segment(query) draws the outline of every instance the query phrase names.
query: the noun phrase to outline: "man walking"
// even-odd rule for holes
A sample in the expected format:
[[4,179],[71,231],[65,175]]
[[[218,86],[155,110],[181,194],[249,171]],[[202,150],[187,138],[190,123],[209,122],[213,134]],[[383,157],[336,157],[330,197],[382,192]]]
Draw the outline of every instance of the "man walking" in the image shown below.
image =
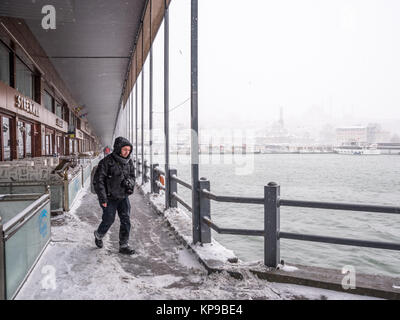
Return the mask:
[[131,208],[128,196],[134,193],[135,175],[132,159],[130,157],[133,148],[130,142],[122,136],[115,139],[113,151],[99,162],[98,167],[94,176],[94,188],[103,211],[102,221],[98,228],[94,233],[95,237],[95,243],[99,249],[103,247],[103,238],[113,223],[117,211],[120,220],[119,243],[119,253],[133,255],[135,252],[128,244],[131,225],[130,222],[130,210]]

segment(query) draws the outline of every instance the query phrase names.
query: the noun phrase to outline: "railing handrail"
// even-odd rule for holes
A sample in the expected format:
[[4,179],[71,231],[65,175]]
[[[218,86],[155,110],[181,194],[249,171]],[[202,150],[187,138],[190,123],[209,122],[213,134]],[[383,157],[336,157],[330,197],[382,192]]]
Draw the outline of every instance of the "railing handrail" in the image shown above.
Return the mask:
[[179,178],[178,177],[177,175],[173,174],[172,176],[171,174],[171,179],[174,180],[181,185],[184,186],[189,189],[192,190],[192,186],[190,184]]
[[36,200],[42,196],[44,194],[42,193],[32,193],[28,194],[6,194],[0,195],[0,201],[5,201],[24,200]]
[[382,242],[380,241],[364,240],[348,238],[333,237],[329,236],[325,236],[306,234],[295,233],[283,232],[278,232],[278,238],[307,241],[335,244],[344,245],[348,245],[361,247],[374,248],[381,249],[394,250],[400,251],[400,243]]
[[223,228],[219,227],[218,225],[213,222],[212,221],[209,217],[203,217],[203,221],[219,234],[243,235],[250,236],[263,236],[264,234],[264,230],[247,229],[243,229]]
[[174,192],[170,195],[174,198],[180,203],[188,210],[191,212],[192,212],[192,207],[188,204],[179,196],[178,195],[176,192]]
[[[358,211],[380,213],[385,213],[400,214],[400,207],[392,206],[388,206],[365,204],[339,203],[341,202],[324,202],[312,201],[294,200],[281,199],[277,202],[279,206],[287,206],[308,208],[323,209],[339,210],[350,211]],[[228,196],[223,196],[217,195],[207,190],[203,189],[204,190],[199,190],[203,195],[209,199],[219,202],[230,202],[246,204],[264,204],[264,198],[250,197]]]
[[209,199],[219,202],[241,203],[244,204],[264,204],[264,198],[250,197],[227,196],[222,196],[216,195],[211,192],[207,190],[203,189],[204,190],[199,190],[203,195]]
[[3,232],[6,233],[17,225],[19,224],[23,224],[25,222],[29,220],[30,215],[35,212],[41,207],[44,205],[47,200],[50,200],[50,194],[46,193],[47,194],[44,194],[17,215],[11,219],[7,222],[3,224]]
[[[198,191],[200,194],[200,215],[199,222],[205,226],[201,228],[201,241],[210,242],[212,229],[221,234],[225,234],[255,236],[264,236],[264,262],[267,267],[276,267],[280,261],[280,248],[279,241],[281,238],[297,240],[310,241],[343,245],[347,245],[400,251],[400,243],[394,243],[368,240],[364,240],[297,233],[280,232],[280,206],[286,206],[336,210],[399,214],[400,212],[400,207],[365,204],[361,204],[334,202],[290,200],[280,198],[280,186],[273,182],[264,187],[264,197],[258,197],[223,196],[214,194],[210,190],[210,182],[202,177]],[[222,202],[248,204],[258,204],[264,206],[264,230],[221,228],[211,220],[210,200],[218,202]],[[178,195],[177,186],[178,183],[192,191],[192,185],[179,178],[175,169],[170,169],[167,176],[156,163],[152,169],[155,174],[153,183],[160,189],[169,190],[169,207],[176,207],[178,202],[191,212],[193,212],[192,207],[182,198]],[[157,180],[160,174],[166,176],[169,188],[162,188],[162,184]]]
[[309,208],[337,210],[354,211],[372,212],[379,213],[385,213],[400,214],[400,207],[365,204],[357,204],[334,202],[325,202],[311,201],[293,200],[279,199],[279,206],[288,206]]

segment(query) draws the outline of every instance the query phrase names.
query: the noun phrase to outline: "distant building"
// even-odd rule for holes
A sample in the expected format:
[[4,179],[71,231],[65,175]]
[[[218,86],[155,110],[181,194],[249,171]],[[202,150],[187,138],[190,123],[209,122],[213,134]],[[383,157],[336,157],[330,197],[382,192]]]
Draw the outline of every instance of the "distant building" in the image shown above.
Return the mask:
[[367,143],[368,139],[368,134],[367,127],[363,126],[355,126],[351,127],[347,127],[337,128],[336,131],[336,141],[337,145],[348,144],[356,142],[357,143]]
[[384,131],[380,128],[382,127],[378,124],[370,124],[367,126],[362,126],[342,127],[336,129],[336,141],[337,145],[356,143],[360,144],[383,143],[390,141],[390,132]]

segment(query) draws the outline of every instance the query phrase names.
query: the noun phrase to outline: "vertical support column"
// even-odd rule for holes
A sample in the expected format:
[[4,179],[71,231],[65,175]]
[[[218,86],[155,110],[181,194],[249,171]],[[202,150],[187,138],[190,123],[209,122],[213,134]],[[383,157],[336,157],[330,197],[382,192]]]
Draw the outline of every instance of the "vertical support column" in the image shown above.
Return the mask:
[[176,181],[171,179],[172,174],[173,175],[177,175],[177,170],[175,169],[169,169],[168,174],[168,179],[166,183],[166,185],[169,184],[169,188],[168,189],[170,193],[168,196],[169,202],[169,207],[174,208],[178,207],[177,206],[177,201],[172,195],[174,192],[177,193],[177,183]]
[[165,206],[167,210],[169,207],[170,201],[169,178],[169,9],[167,5],[167,1],[165,0],[164,27],[164,128],[165,150],[165,171],[166,175],[165,188]]
[[84,185],[84,168],[82,164],[81,166],[81,186],[83,189]]
[[[209,198],[202,196],[200,191],[200,216],[201,222],[200,220],[201,243],[211,243],[211,229],[207,224],[203,222],[203,218],[207,216],[210,220],[211,218],[211,202]],[[199,189],[201,190],[205,189],[209,191],[210,191],[210,181],[205,178],[201,178],[199,182]]]
[[[136,150],[135,154],[136,160],[136,176],[138,179],[139,175],[139,171],[138,152],[138,93],[137,84],[138,80],[136,80],[135,91],[135,144]],[[136,54],[136,71],[137,69],[137,52]]]
[[3,228],[2,219],[0,216],[0,300],[5,300],[6,298],[6,278],[5,269],[5,250],[4,235]]
[[151,173],[152,171],[151,178],[151,193],[156,193],[158,194],[160,189],[158,185],[157,186],[157,182],[159,179],[159,175],[156,171],[155,173],[155,168],[159,166],[159,164],[157,163],[151,165]]
[[150,87],[149,108],[150,108],[149,113],[149,138],[150,166],[151,168],[150,173],[151,189],[151,193],[155,192],[154,191],[153,176],[154,171],[152,170],[153,160],[153,49],[152,26],[152,0],[150,0],[150,44],[151,42],[150,51],[150,78],[149,76],[150,83]]
[[144,179],[145,174],[145,170],[144,163],[145,165],[144,156],[144,74],[145,72],[143,47],[144,45],[144,36],[142,33],[142,75],[141,79],[142,83],[141,88],[141,157],[142,162],[141,160],[142,169],[141,167],[142,175],[142,184],[144,183],[145,177]]
[[150,167],[147,160],[145,162],[144,169],[145,167],[144,172],[144,176],[143,174],[144,179],[144,183],[147,183],[149,180],[148,176]]
[[199,177],[199,153],[198,130],[198,0],[191,0],[191,155],[192,189],[192,220],[193,242],[195,244],[201,240],[200,215]]
[[274,182],[270,182],[267,186],[264,186],[264,263],[267,267],[276,268],[280,261],[280,242],[279,238],[280,224],[280,211],[279,204],[280,190],[280,186]]

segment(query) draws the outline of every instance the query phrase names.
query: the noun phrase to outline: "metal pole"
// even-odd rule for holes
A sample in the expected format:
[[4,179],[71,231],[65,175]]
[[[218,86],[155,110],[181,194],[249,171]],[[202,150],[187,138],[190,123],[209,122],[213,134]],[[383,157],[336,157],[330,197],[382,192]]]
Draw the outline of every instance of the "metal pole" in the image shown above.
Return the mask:
[[141,110],[141,142],[142,168],[142,184],[144,183],[144,179],[143,175],[145,174],[144,162],[145,164],[144,157],[144,70],[145,72],[143,54],[144,48],[143,50],[144,42],[144,36],[142,33],[142,76],[141,97],[141,105],[142,103]]
[[[138,90],[137,85],[138,83],[137,78],[136,78],[135,85],[135,130],[136,134],[135,132],[136,155],[135,153],[136,159],[136,177],[138,180],[139,175],[139,171],[138,152]],[[136,72],[137,74],[137,51],[136,53]],[[137,76],[136,74],[135,76],[135,77]]]
[[280,242],[279,238],[280,224],[280,210],[279,205],[280,190],[280,186],[274,182],[270,182],[267,186],[264,187],[264,263],[267,267],[276,268],[280,261]]
[[[151,44],[150,49],[150,87],[149,108],[150,108],[149,113],[149,137],[150,167],[152,167],[153,161],[153,153],[152,149],[153,141],[153,57],[152,24],[151,22],[152,18],[152,0],[150,0],[150,40]],[[154,191],[153,176],[153,170],[151,170],[150,173],[151,189],[151,193],[155,192]]]
[[173,197],[171,195],[178,192],[177,187],[177,182],[169,177],[176,175],[177,177],[177,170],[175,169],[170,169],[168,173],[168,181],[169,187],[168,189],[170,193],[168,197],[170,199],[169,206],[169,207],[174,208],[178,207],[177,206],[177,200]]
[[[131,118],[132,114],[131,110],[132,104],[132,100],[131,91],[129,91],[128,104],[128,134],[127,139],[131,142],[132,142],[131,135]],[[131,88],[131,81],[130,79],[130,83],[128,88]]]
[[169,9],[165,0],[164,27],[164,128],[165,150],[165,174],[166,172],[165,180],[165,206],[168,210],[170,201],[169,196],[170,196],[169,187],[169,125]]
[[[200,196],[200,207],[201,229],[201,243],[211,243],[211,229],[209,225],[203,222],[203,217],[207,217],[211,220],[211,203],[210,199],[204,196]],[[199,184],[200,191],[201,190],[205,189],[209,191],[210,191],[210,181],[205,178],[201,178]]]
[[160,164],[156,163],[151,165],[151,169],[152,173],[151,177],[152,193],[156,193],[158,194],[160,189],[156,182],[159,180],[159,174],[154,172],[154,169]]
[[200,202],[199,187],[199,177],[198,130],[198,0],[191,0],[191,160],[192,182],[192,217],[193,243],[195,244],[201,240]]
[[5,300],[6,298],[6,292],[5,263],[5,250],[4,235],[2,222],[2,218],[0,216],[0,300]]

